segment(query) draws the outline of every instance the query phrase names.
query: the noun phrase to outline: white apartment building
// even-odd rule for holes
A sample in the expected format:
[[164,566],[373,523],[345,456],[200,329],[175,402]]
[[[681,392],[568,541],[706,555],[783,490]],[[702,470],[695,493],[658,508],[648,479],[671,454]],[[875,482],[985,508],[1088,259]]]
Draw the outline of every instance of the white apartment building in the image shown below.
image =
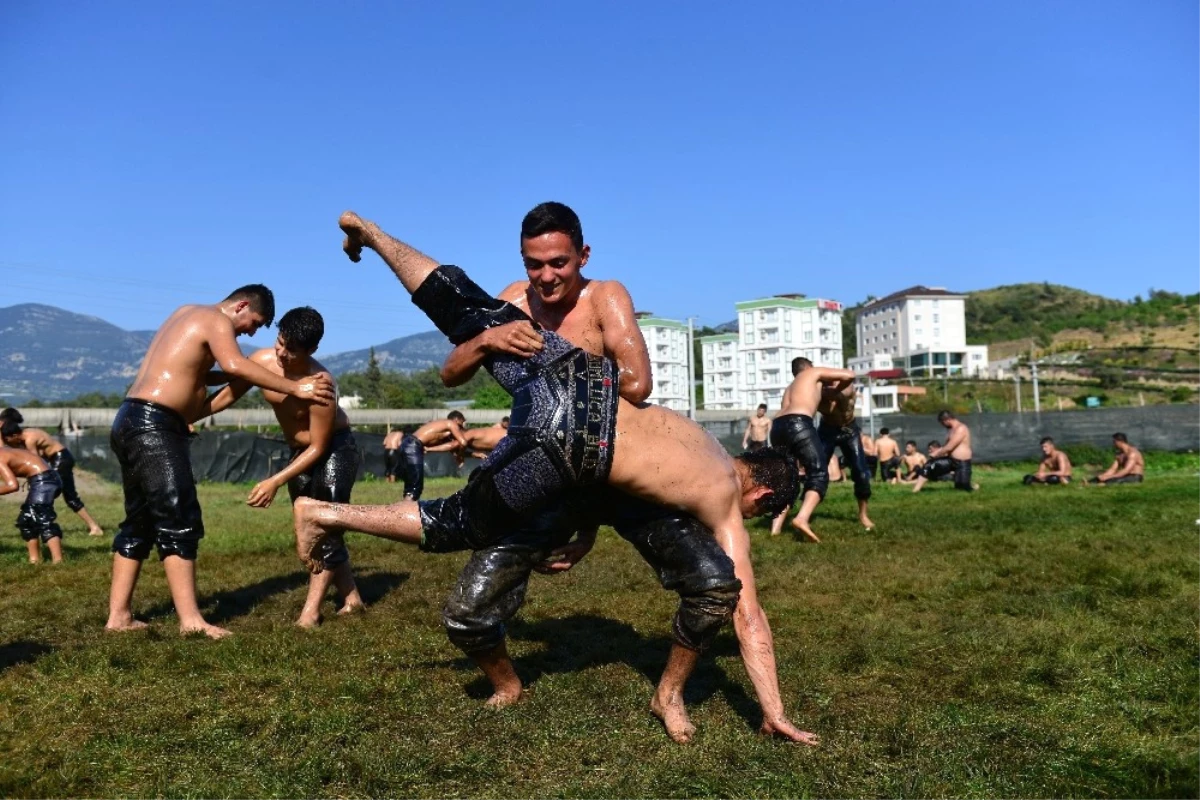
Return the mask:
[[688,371],[688,325],[684,322],[645,315],[639,315],[637,322],[644,338],[650,358],[653,388],[647,402],[667,407],[684,414],[688,413],[691,401]]
[[911,375],[962,374],[975,376],[985,374],[987,366],[987,346],[967,346],[965,326],[965,295],[954,293],[940,287],[915,286],[868,303],[857,314],[857,357],[850,360],[850,368],[860,375],[879,370],[904,369]]
[[841,328],[843,305],[833,300],[806,298],[800,295],[784,295],[768,298],[737,302],[739,333],[705,337],[701,338],[704,363],[705,409],[751,409],[764,402],[771,409],[778,409],[785,390],[792,380],[791,361],[797,357],[806,357],[818,366],[843,367]]

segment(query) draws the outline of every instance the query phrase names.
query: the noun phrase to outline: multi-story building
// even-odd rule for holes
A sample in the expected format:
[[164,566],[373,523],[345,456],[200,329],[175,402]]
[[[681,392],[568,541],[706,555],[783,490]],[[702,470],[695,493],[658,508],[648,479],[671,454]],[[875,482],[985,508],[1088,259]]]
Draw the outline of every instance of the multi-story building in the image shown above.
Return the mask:
[[667,407],[684,414],[689,411],[691,400],[688,369],[688,324],[683,322],[640,314],[637,321],[645,340],[650,358],[653,386],[648,402]]
[[857,357],[850,360],[850,368],[860,375],[879,370],[902,369],[911,375],[959,374],[980,375],[987,370],[987,346],[967,346],[965,326],[965,295],[954,293],[940,287],[915,286],[866,304],[857,314]]
[[738,314],[738,333],[705,337],[701,339],[704,363],[705,409],[748,409],[765,402],[772,409],[778,409],[784,391],[792,380],[791,363],[795,357],[806,357],[816,365],[841,367],[843,363],[841,328],[842,304],[831,300],[806,298],[801,295],[784,295],[735,303]]

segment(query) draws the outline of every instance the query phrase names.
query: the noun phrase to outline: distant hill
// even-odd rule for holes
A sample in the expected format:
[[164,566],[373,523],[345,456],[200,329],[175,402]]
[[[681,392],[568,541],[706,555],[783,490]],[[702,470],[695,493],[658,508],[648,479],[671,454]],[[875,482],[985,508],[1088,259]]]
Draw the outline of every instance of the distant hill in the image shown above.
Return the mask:
[[[25,403],[34,398],[48,403],[95,392],[103,394],[124,393],[134,377],[155,331],[127,331],[99,318],[41,304],[21,304],[0,309],[0,405]],[[442,334],[432,331],[389,341],[374,348],[382,370],[409,372],[440,364],[451,347]],[[370,350],[319,356],[323,363],[337,375],[365,369]],[[272,344],[272,338],[253,343],[238,340],[244,353]]]
[[[440,366],[453,347],[442,333],[434,330],[395,339],[373,347],[380,369],[386,371],[409,372],[425,369],[431,366]],[[322,364],[336,376],[351,372],[361,372],[366,369],[369,358],[370,348],[326,356],[316,355]]]

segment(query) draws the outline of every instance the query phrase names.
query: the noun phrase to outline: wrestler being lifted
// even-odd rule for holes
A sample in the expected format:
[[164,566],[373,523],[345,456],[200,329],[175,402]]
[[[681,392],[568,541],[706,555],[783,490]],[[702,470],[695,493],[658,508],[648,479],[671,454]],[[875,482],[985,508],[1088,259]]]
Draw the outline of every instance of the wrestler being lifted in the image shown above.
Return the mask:
[[873,530],[874,524],[868,516],[868,503],[871,496],[871,474],[864,449],[862,432],[855,418],[856,390],[852,379],[839,381],[823,388],[818,408],[821,417],[818,433],[824,453],[836,460],[836,450],[840,449],[850,469],[860,522],[867,531]]
[[[247,498],[248,506],[269,508],[280,488],[286,486],[293,504],[301,496],[336,502],[349,502],[361,459],[346,412],[335,404],[316,403],[264,388],[263,397],[270,404],[293,455],[280,471],[255,485]],[[252,353],[249,360],[274,374],[290,380],[303,380],[317,374],[333,382],[333,375],[313,356],[324,334],[323,317],[311,306],[289,310],[280,318],[275,346]],[[353,576],[349,554],[340,533],[326,538],[320,553],[324,571],[311,575],[307,597],[296,624],[309,629],[322,623],[321,605],[331,583],[342,601],[337,614],[348,614],[365,608]],[[237,378],[211,396],[199,412],[202,417],[223,411],[251,389],[250,381]]]
[[198,419],[206,400],[208,375],[216,365],[224,375],[305,401],[333,404],[335,389],[328,376],[321,375],[296,381],[270,371],[243,356],[235,338],[271,324],[275,315],[273,292],[258,283],[239,288],[218,304],[182,306],[156,332],[134,381],[112,424],[111,445],[121,467],[126,515],[113,542],[114,559],[107,630],[127,630],[145,627],[132,613],[132,599],[143,562],[155,547],[163,564],[182,633],[202,633],[217,639],[231,632],[205,621],[196,599],[195,566],[199,540],[205,534],[189,454],[189,424]]
[[[853,391],[854,374],[851,370],[814,366],[808,358],[794,358],[791,366],[794,379],[783,395],[781,410],[772,423],[771,438],[773,446],[784,450],[797,460],[804,469],[803,495],[800,510],[791,524],[807,541],[820,542],[819,538],[811,527],[811,517],[827,492],[829,480],[828,463],[831,454],[824,451],[813,418],[822,402],[822,392],[828,387],[832,392]],[[781,532],[786,515],[786,510],[773,520],[772,535]],[[871,526],[865,511],[865,505],[860,497],[860,518],[865,526]],[[853,408],[851,399],[850,419],[853,423]],[[856,496],[861,492],[856,482]]]
[[[748,468],[737,465],[720,444],[693,421],[658,406],[640,405],[650,392],[648,357],[626,289],[615,281],[584,281],[578,272],[589,256],[576,215],[562,204],[543,204],[527,215],[522,226],[522,252],[529,280],[511,285],[500,299],[487,295],[456,267],[442,266],[349,211],[341,217],[346,253],[357,262],[363,246],[376,251],[413,296],[413,300],[457,346],[442,369],[445,382],[466,381],[482,364],[514,398],[508,432],[462,490],[449,498],[379,507],[337,505],[300,500],[296,507],[298,553],[310,569],[321,569],[310,553],[329,529],[345,529],[418,545],[428,553],[483,548],[519,527],[534,512],[572,487],[607,483],[656,504],[687,511],[709,530],[733,561],[743,588],[734,618],[748,671],[764,706],[763,730],[801,742],[815,739],[788,722],[779,697],[770,627],[757,601],[743,516],[743,488],[752,483]],[[655,709],[672,735],[691,726],[681,696],[662,699]],[[754,501],[770,508],[766,490],[752,494]]]

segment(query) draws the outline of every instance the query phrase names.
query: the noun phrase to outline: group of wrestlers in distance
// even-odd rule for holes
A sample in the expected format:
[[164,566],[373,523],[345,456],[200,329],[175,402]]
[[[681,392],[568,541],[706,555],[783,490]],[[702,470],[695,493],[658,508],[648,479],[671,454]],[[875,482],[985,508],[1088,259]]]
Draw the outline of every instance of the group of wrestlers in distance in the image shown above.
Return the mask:
[[[195,558],[204,530],[187,452],[188,424],[228,406],[252,386],[261,387],[294,451],[289,465],[252,488],[248,504],[266,508],[286,483],[291,498],[298,555],[313,575],[300,624],[316,624],[326,588],[335,583],[346,612],[360,607],[344,540],[349,531],[417,545],[424,552],[472,552],[442,612],[449,639],[477,663],[493,685],[490,706],[519,701],[523,688],[505,647],[505,623],[521,608],[532,571],[567,571],[589,551],[602,524],[632,543],[666,587],[680,594],[670,655],[650,704],[673,740],[686,742],[695,734],[683,702],[683,685],[720,628],[732,617],[742,657],[763,711],[762,732],[809,744],[819,741],[788,720],[780,695],[771,630],[757,597],[744,518],[783,515],[801,491],[794,456],[812,448],[813,437],[852,451],[860,439],[853,418],[852,374],[802,365],[774,424],[788,449],[758,448],[733,458],[694,421],[644,401],[650,392],[650,364],[627,290],[618,282],[582,278],[589,254],[577,215],[563,204],[545,203],[532,210],[522,222],[520,245],[527,277],[492,298],[455,266],[441,265],[349,211],[340,218],[346,255],[358,262],[363,248],[375,251],[455,348],[442,366],[443,382],[457,386],[485,367],[514,398],[507,427],[466,432],[459,419],[440,420],[392,443],[397,455],[442,447],[488,454],[461,490],[445,498],[420,500],[422,475],[404,468],[405,500],[380,507],[348,504],[359,457],[345,412],[337,408],[334,378],[313,357],[324,329],[319,315],[310,308],[294,309],[281,317],[276,345],[245,358],[234,339],[273,322],[274,296],[261,284],[242,287],[214,306],[182,306],[159,329],[113,424],[111,443],[122,470],[127,512],[115,541],[108,629],[139,628],[130,607],[143,560],[157,547],[182,629],[218,638],[230,633],[203,620],[195,597]],[[801,531],[824,492],[816,473],[806,475]],[[867,526],[866,496],[860,496],[860,517]],[[824,415],[819,431],[811,423],[817,410]]]

